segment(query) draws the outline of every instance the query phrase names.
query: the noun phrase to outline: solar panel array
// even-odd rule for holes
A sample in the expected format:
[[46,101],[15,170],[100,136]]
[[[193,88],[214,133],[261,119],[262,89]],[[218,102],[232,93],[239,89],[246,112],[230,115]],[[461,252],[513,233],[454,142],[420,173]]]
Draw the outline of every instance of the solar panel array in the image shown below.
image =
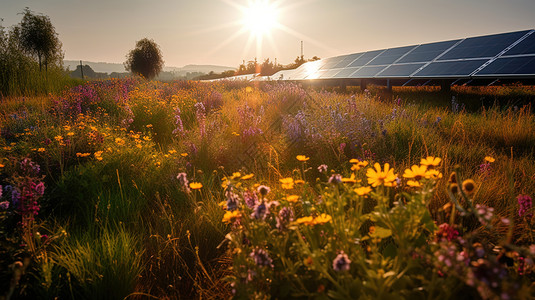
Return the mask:
[[273,80],[345,79],[447,79],[464,78],[535,77],[535,30],[520,31],[425,44],[370,51],[339,56],[306,63],[293,70],[283,70],[269,77]]

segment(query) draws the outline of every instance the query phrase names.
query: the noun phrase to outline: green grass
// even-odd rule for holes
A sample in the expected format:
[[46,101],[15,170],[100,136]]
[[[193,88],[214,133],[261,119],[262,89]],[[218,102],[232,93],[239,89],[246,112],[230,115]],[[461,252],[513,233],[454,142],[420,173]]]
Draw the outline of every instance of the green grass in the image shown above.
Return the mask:
[[[442,158],[440,170],[445,177],[438,181],[429,202],[433,218],[446,222],[441,208],[451,200],[447,192],[449,174],[460,164],[463,178],[472,178],[478,183],[473,203],[494,206],[497,216],[510,218],[514,223],[512,239],[522,245],[532,243],[529,225],[517,215],[518,206],[515,197],[519,194],[535,195],[535,119],[530,105],[519,105],[534,98],[533,87],[471,88],[454,88],[453,92],[466,109],[454,113],[451,108],[451,97],[428,88],[395,88],[393,94],[402,98],[399,102],[376,97],[384,92],[370,86],[371,95],[308,89],[292,84],[267,83],[252,87],[244,82],[209,83],[189,82],[162,83],[128,79],[86,83],[82,88],[68,89],[49,96],[4,98],[0,104],[0,165],[0,185],[13,184],[17,175],[9,162],[28,157],[40,165],[46,188],[35,230],[41,230],[40,222],[56,222],[59,228],[67,227],[68,235],[63,241],[55,240],[43,250],[53,260],[39,260],[34,253],[35,270],[49,270],[42,274],[62,274],[37,279],[49,285],[47,295],[68,297],[107,298],[142,297],[131,293],[144,293],[159,297],[184,298],[219,298],[231,295],[229,283],[219,279],[231,274],[232,255],[223,241],[232,227],[221,222],[224,212],[218,204],[226,199],[220,181],[234,172],[254,173],[253,183],[276,187],[282,177],[304,178],[311,187],[320,179],[325,182],[331,174],[320,174],[316,167],[326,163],[332,171],[349,177],[352,158],[390,164],[400,178],[406,168],[419,163],[422,157],[435,156]],[[510,230],[496,219],[493,232],[486,231],[485,240],[497,244]],[[189,180],[202,183],[202,189],[184,193],[176,177],[179,172],[186,172]],[[485,155],[496,158],[488,175],[479,171]],[[0,262],[6,266],[20,258],[20,252],[12,251]],[[304,188],[303,194],[311,204],[322,192]],[[18,223],[15,214],[2,214],[2,225]],[[177,133],[175,108],[179,108],[184,131]],[[310,157],[305,167],[295,159],[297,154]],[[482,229],[478,222],[471,220],[466,229]],[[206,109],[204,116],[197,112],[196,103],[203,103]],[[51,88],[35,83],[34,91],[43,91]],[[283,202],[284,190],[272,194]],[[106,294],[107,290],[115,286],[118,294]],[[20,233],[13,227],[8,234],[15,237]],[[39,290],[30,284],[25,291]],[[367,183],[363,172],[358,179]],[[1,274],[9,278],[9,268]],[[486,99],[484,108],[480,104],[482,97]]]

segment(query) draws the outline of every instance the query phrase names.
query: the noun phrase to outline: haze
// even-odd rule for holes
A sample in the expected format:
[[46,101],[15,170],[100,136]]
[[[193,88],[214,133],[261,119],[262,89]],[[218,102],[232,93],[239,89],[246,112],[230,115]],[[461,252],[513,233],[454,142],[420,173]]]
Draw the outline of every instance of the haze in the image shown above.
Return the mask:
[[286,65],[300,55],[300,41],[304,41],[305,59],[316,55],[321,58],[355,52],[466,37],[535,28],[535,0],[498,1],[494,0],[452,0],[448,1],[416,0],[401,1],[391,0],[333,0],[271,1],[277,8],[279,28],[271,29],[260,46],[240,22],[245,17],[238,7],[247,7],[250,1],[214,0],[197,0],[193,1],[173,0],[150,1],[146,0],[94,0],[90,1],[70,0],[1,0],[0,5],[0,16],[3,20],[2,25],[8,27],[19,22],[23,8],[28,6],[32,11],[50,16],[63,44],[65,59],[123,63],[127,52],[134,47],[136,41],[145,37],[152,38],[161,46],[166,66],[182,66],[188,64],[207,64],[231,66],[235,67],[245,60],[269,58]]

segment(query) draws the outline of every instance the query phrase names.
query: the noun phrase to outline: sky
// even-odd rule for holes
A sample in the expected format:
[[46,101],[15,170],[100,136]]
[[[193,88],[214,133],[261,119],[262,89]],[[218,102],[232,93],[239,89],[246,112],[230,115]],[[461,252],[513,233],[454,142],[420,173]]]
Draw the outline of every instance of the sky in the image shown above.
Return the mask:
[[[28,6],[32,11],[49,16],[62,42],[66,60],[123,63],[127,53],[135,47],[135,42],[143,38],[153,39],[161,48],[166,66],[179,67],[190,64],[206,64],[236,67],[243,61],[271,59],[283,64],[290,64],[301,54],[301,41],[303,41],[305,58],[316,56],[324,58],[351,53],[475,36],[530,29],[535,29],[535,0],[362,0],[272,0],[262,10],[275,12],[276,20],[271,20],[272,28],[259,34],[252,34],[249,23],[243,24],[247,14],[252,15],[252,11],[245,9],[255,0],[0,0],[0,17],[5,28],[20,22],[23,9]],[[257,24],[269,22],[259,15]]]

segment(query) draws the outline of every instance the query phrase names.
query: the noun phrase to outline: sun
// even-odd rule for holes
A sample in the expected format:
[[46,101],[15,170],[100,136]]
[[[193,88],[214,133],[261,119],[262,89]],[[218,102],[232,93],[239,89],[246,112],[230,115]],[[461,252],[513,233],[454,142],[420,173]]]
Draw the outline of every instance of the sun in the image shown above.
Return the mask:
[[270,33],[273,28],[277,26],[277,8],[266,0],[253,0],[255,1],[250,1],[249,6],[242,10],[243,16],[242,22],[244,27],[249,30],[252,35],[259,37]]

